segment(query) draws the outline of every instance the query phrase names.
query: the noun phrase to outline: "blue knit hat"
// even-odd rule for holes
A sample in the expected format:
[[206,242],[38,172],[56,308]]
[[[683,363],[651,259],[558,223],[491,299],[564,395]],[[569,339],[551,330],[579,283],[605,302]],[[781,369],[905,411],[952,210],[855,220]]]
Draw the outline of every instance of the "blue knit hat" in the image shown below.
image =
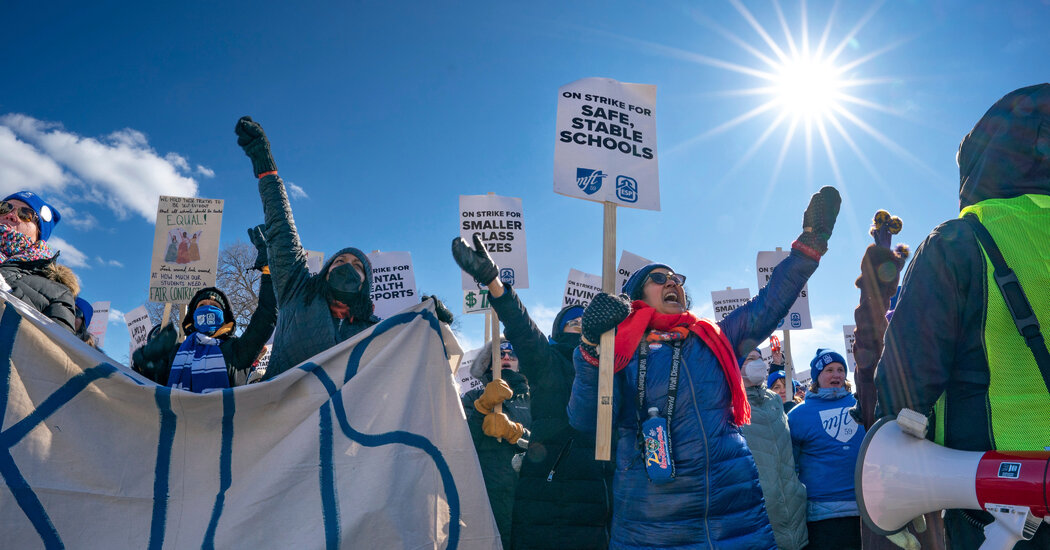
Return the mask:
[[5,201],[16,199],[25,203],[36,212],[38,219],[38,223],[40,235],[40,240],[46,241],[49,237],[54,227],[61,218],[60,213],[38,195],[30,191],[19,191],[8,196],[3,199]]
[[777,380],[786,378],[786,373],[782,370],[776,371],[770,374],[767,379],[767,388],[772,388],[773,385]]
[[642,291],[644,283],[650,272],[658,268],[664,268],[673,271],[671,267],[667,265],[658,263],[653,263],[645,266],[634,272],[622,287],[621,292],[628,294],[631,300],[638,300],[642,298]]
[[90,325],[93,314],[93,306],[86,300],[77,296],[75,299],[75,305],[78,310],[80,310],[84,319],[84,326]]
[[827,348],[819,348],[813,360],[811,360],[811,374],[812,380],[816,381],[820,374],[827,365],[836,362],[841,363],[848,373],[848,367],[846,361],[843,356],[832,350]]

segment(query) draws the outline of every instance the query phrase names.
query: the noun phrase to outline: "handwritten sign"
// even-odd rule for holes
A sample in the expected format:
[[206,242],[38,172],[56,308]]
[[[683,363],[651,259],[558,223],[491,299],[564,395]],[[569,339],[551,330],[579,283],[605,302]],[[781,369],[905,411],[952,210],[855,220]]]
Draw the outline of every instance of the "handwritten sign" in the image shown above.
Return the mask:
[[[812,328],[808,296],[808,283],[802,289],[785,318],[781,320],[776,330],[799,330]],[[765,251],[757,253],[756,268],[759,289],[764,288],[768,282],[775,267],[788,256],[790,251]]]
[[145,345],[148,334],[153,326],[147,310],[144,304],[126,313],[124,317],[127,325],[130,337],[130,352],[129,357],[139,348]]
[[93,314],[92,312],[92,320],[88,327],[88,332],[92,335],[97,347],[101,349],[104,345],[105,334],[108,326],[109,314],[111,303],[110,301],[99,301],[92,303]]
[[417,291],[411,256],[410,252],[373,252],[367,255],[372,267],[373,282],[371,298],[375,306],[375,316],[384,319],[409,307],[416,305],[420,301]]
[[[506,197],[494,195],[460,195],[460,237],[473,247],[473,236],[477,234],[485,245],[490,256],[499,268],[499,277],[501,281],[520,289],[528,288],[529,284],[522,202],[520,198]],[[462,290],[476,290],[477,285],[471,276],[462,271]]]
[[223,207],[223,200],[213,199],[161,196],[159,201],[149,288],[149,300],[155,302],[168,302],[186,305],[200,288],[215,286],[216,272]]

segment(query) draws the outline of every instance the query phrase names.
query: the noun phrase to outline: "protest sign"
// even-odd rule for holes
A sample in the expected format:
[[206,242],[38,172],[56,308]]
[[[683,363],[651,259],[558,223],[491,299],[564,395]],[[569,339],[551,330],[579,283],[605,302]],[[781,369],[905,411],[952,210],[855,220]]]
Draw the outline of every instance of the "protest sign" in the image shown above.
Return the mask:
[[[785,318],[781,320],[776,330],[793,330],[812,329],[812,324],[808,296],[808,283],[803,288]],[[788,257],[789,251],[779,250],[758,252],[756,263],[757,280],[759,289],[764,288],[768,282],[775,266]],[[789,355],[786,350],[785,355]]]
[[322,252],[303,249],[307,256],[307,264],[308,270],[311,275],[317,274],[323,266],[325,254]]
[[595,295],[601,291],[601,277],[574,269],[570,269],[563,297],[562,308],[575,305],[579,305],[586,308]]
[[849,373],[856,373],[856,365],[854,353],[855,336],[854,332],[856,328],[856,325],[843,325],[843,334]]
[[614,292],[619,294],[624,285],[634,272],[641,268],[654,262],[650,260],[624,250],[623,250],[618,264],[617,271],[616,286]]
[[[520,198],[504,197],[491,194],[489,195],[460,195],[460,237],[473,247],[473,236],[478,235],[495,263],[500,268],[499,277],[501,281],[521,290],[529,286],[522,204]],[[462,290],[476,290],[477,286],[472,277],[462,271]]]
[[149,300],[155,302],[167,302],[177,304],[187,304],[195,293],[202,288],[215,286],[216,272],[223,207],[223,200],[185,197],[161,196],[158,205],[149,289]]
[[375,307],[374,313],[378,318],[384,319],[407,308],[419,303],[411,256],[410,252],[386,252],[374,251],[367,256],[372,266],[373,283],[371,296]]
[[479,348],[465,353],[456,372],[455,381],[460,397],[472,390],[484,387],[483,382],[472,375],[470,371],[471,367],[475,361],[481,354],[489,352],[488,348]]
[[132,310],[124,315],[130,337],[130,351],[129,358],[134,351],[145,345],[148,334],[153,326],[147,310],[144,304]]
[[488,292],[487,288],[479,289],[475,287],[473,290],[465,290],[463,300],[463,313],[466,314],[486,312],[490,309]]
[[656,85],[623,83],[607,78],[585,78],[563,86],[559,90],[556,120],[556,140],[554,160],[554,191],[564,195],[599,202],[610,202],[620,206],[660,211],[655,114]]
[[101,349],[104,344],[105,335],[108,324],[108,320],[111,303],[110,301],[100,301],[92,303],[92,320],[88,327],[88,331],[92,336],[96,344],[97,348]]
[[735,289],[727,288],[726,290],[714,291],[711,292],[714,317],[716,322],[724,319],[735,309],[750,300],[750,292],[748,288],[740,289]]

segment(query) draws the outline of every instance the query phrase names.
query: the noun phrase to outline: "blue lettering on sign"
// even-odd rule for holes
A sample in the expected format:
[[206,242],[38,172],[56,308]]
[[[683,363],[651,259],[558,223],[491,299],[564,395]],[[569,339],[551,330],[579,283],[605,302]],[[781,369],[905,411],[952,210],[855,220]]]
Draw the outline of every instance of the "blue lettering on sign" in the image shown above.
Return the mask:
[[784,323],[784,319],[782,319],[778,322],[777,329],[778,330],[779,330],[783,327]]
[[638,201],[638,184],[636,180],[630,177],[621,175],[617,177],[616,184],[616,197],[625,202],[632,203]]
[[513,268],[506,267],[500,270],[500,277],[501,281],[507,284],[514,285],[515,281],[515,274]]
[[802,324],[801,319],[801,315],[797,312],[791,314],[790,318],[791,328],[800,328]]
[[600,170],[598,170],[584,168],[577,168],[577,184],[579,188],[589,195],[598,191],[602,187],[603,179],[608,176]]

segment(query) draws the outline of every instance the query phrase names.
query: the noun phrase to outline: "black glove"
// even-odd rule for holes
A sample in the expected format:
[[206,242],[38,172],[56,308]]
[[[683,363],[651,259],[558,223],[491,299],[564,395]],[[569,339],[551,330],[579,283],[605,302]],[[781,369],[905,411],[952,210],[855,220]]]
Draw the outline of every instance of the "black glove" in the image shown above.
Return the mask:
[[473,249],[459,236],[452,241],[452,254],[456,262],[462,270],[473,277],[476,282],[482,285],[487,285],[498,277],[498,268],[488,253],[481,239],[475,233],[473,237],[474,245]]
[[812,250],[821,256],[827,252],[829,239],[832,233],[841,203],[841,198],[836,188],[825,186],[812,196],[809,204],[804,214],[803,226],[804,230],[796,241]]
[[251,242],[257,249],[257,257],[254,265],[251,269],[259,270],[268,265],[267,245],[263,232],[264,224],[248,229],[248,235]]
[[250,116],[244,116],[239,119],[234,130],[238,137],[238,143],[252,162],[254,174],[258,177],[262,173],[278,170],[270,151],[270,144],[261,126],[252,120]]
[[600,291],[594,297],[584,312],[581,323],[582,337],[592,344],[598,344],[602,334],[614,328],[631,314],[631,302],[625,293],[615,297]]
[[436,315],[439,321],[446,324],[451,324],[454,319],[452,312],[445,306],[441,300],[434,296],[423,295],[421,301],[425,302],[428,298],[434,301]]

